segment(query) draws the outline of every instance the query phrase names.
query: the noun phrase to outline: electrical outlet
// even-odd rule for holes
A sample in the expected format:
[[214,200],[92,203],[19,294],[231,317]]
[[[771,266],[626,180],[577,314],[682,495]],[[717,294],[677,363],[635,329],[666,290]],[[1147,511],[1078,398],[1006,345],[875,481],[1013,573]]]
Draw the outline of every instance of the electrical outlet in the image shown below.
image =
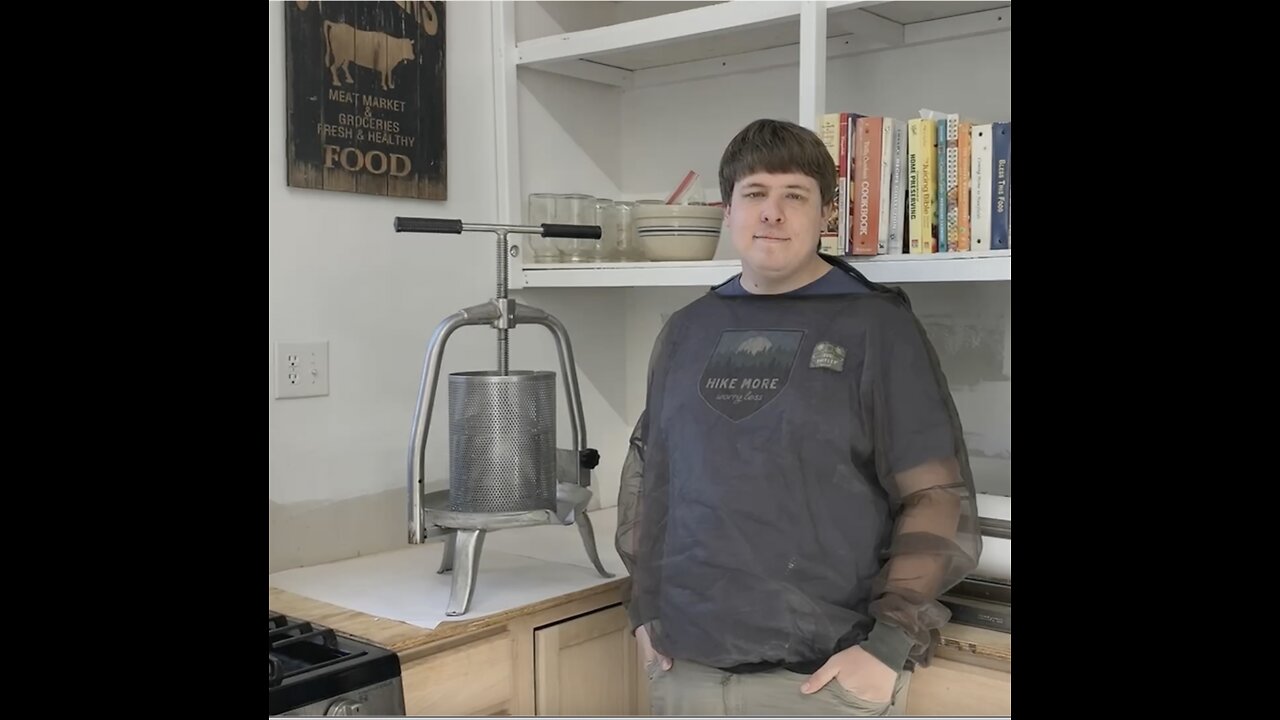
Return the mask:
[[311,343],[276,343],[276,399],[282,399],[321,396],[327,396],[329,392],[328,341]]

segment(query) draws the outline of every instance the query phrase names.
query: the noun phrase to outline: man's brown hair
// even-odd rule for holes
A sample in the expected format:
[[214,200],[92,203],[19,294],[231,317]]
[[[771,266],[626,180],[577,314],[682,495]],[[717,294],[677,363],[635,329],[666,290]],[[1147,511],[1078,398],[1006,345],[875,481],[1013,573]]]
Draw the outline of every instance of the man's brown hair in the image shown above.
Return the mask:
[[719,178],[722,202],[729,206],[736,181],[758,172],[803,174],[815,179],[821,194],[821,206],[826,207],[835,197],[837,170],[827,147],[816,133],[791,122],[771,119],[761,119],[752,122],[740,131],[726,147],[720,163]]

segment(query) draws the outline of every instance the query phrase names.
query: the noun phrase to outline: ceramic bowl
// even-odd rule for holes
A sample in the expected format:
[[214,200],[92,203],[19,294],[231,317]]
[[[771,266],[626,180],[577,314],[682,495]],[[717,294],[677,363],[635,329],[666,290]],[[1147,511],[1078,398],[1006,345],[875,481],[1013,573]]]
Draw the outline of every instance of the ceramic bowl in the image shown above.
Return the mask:
[[724,212],[719,207],[700,205],[678,205],[636,204],[633,213],[636,235],[644,249],[646,257],[652,261],[696,261],[713,259],[720,238]]

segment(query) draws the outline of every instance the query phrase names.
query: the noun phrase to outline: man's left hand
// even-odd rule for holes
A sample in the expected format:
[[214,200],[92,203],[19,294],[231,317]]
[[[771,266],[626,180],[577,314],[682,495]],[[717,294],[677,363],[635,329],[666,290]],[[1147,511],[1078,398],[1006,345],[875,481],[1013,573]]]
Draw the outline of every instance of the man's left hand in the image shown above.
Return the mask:
[[891,700],[898,673],[857,645],[835,654],[802,685],[801,689],[804,694],[811,694],[818,691],[833,679],[857,697],[870,702],[887,702]]

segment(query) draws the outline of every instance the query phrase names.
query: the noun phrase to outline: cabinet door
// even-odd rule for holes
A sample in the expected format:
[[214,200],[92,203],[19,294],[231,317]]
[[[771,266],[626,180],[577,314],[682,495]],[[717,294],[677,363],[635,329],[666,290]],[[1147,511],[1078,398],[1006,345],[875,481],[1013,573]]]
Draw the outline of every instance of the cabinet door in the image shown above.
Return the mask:
[[911,716],[1008,716],[1011,712],[1011,673],[941,658],[934,658],[928,667],[920,668],[914,672],[908,690],[908,699],[905,714]]
[[401,672],[404,689],[407,715],[437,715],[458,716],[510,714],[513,685],[513,647],[511,635],[505,632],[482,638],[452,649],[430,655],[404,664]]
[[631,634],[627,612],[620,606],[614,606],[536,630],[534,640],[535,662],[535,703],[537,715],[580,715],[613,716],[638,714],[638,674],[635,639]]

